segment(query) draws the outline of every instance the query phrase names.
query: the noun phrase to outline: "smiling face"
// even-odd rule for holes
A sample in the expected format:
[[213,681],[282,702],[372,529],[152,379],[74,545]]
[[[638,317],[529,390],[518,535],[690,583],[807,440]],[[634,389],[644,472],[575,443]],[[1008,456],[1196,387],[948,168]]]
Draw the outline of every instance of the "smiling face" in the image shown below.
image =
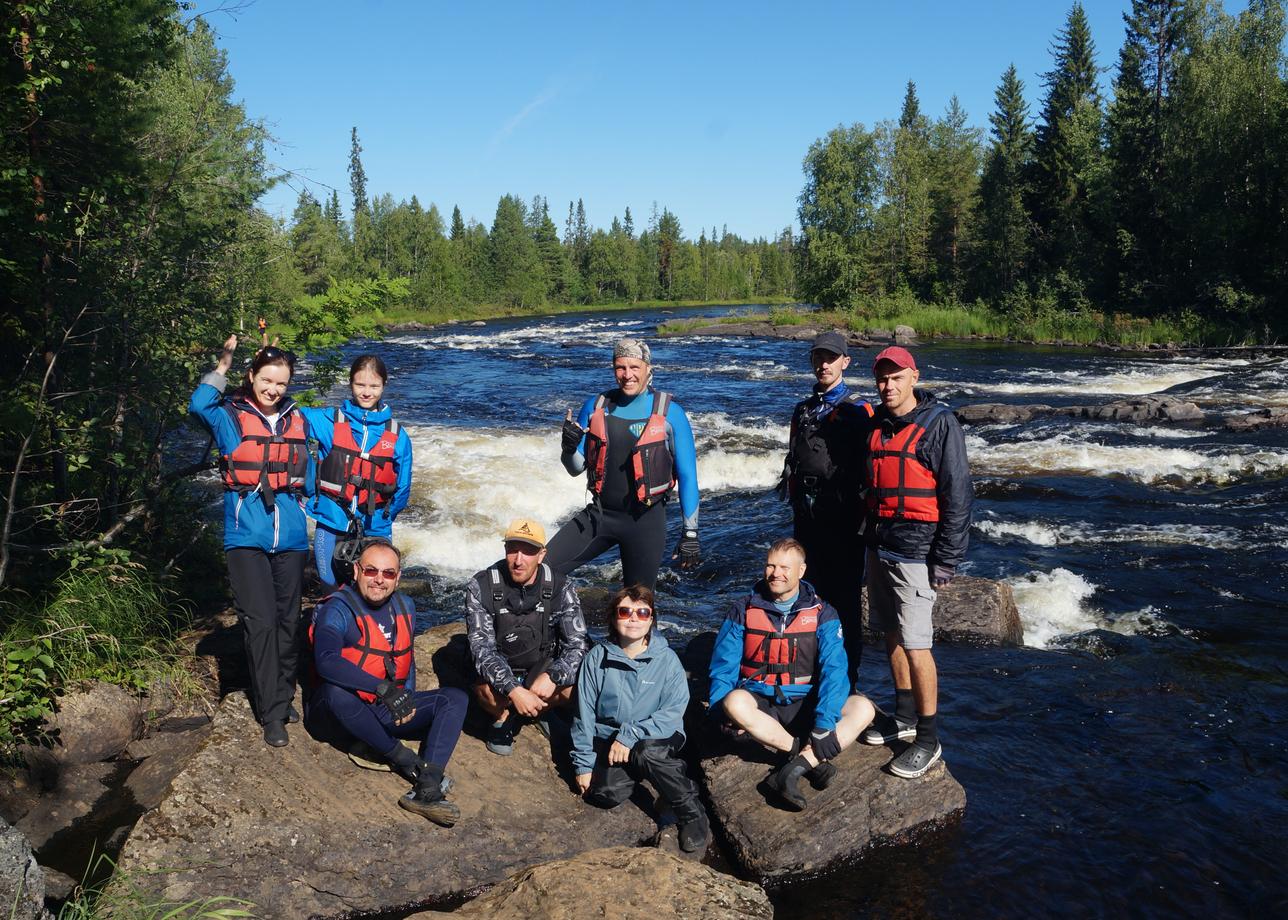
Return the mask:
[[810,352],[811,363],[820,391],[826,392],[841,382],[843,373],[850,363],[850,357],[842,355],[824,348],[817,348]]
[[356,372],[351,379],[351,391],[352,401],[359,407],[365,410],[370,410],[378,407],[386,384],[379,375],[371,370],[365,368]]
[[624,395],[628,397],[633,397],[645,391],[648,385],[651,374],[651,366],[640,359],[624,357],[619,357],[614,360],[614,373],[618,386]]
[[[648,636],[653,624],[653,612],[650,603],[644,599],[634,600],[627,596],[618,601],[611,614],[613,629],[620,645],[627,646]],[[622,619],[622,610],[632,611],[628,619]],[[647,611],[648,616],[642,615]]]
[[384,603],[396,590],[400,576],[400,564],[398,554],[388,547],[376,545],[368,548],[354,565],[354,581],[360,595],[373,607],[377,607]]
[[893,416],[898,417],[906,414],[916,406],[916,400],[914,388],[919,378],[919,370],[901,367],[893,362],[883,360],[877,364],[874,373],[877,391],[887,411]]
[[773,600],[784,601],[796,595],[807,566],[799,552],[793,549],[770,551],[765,565],[764,576],[769,595]]
[[528,585],[536,579],[540,565],[546,554],[546,549],[520,540],[509,540],[504,543],[507,572],[515,585]]
[[252,396],[258,409],[265,414],[272,414],[284,395],[291,379],[290,367],[284,363],[267,363],[248,377]]

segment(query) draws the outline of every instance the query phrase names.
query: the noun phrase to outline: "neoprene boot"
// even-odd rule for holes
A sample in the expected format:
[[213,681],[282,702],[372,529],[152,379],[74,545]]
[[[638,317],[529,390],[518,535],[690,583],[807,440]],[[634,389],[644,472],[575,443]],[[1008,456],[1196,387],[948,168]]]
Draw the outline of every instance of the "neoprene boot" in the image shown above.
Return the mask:
[[680,848],[685,852],[704,852],[710,840],[710,828],[708,819],[705,812],[701,812],[691,820],[679,822],[678,837]]
[[799,781],[812,767],[804,757],[797,755],[775,770],[768,778],[767,784],[781,799],[790,810],[801,811],[806,807],[807,801],[799,789]]
[[399,806],[444,827],[452,827],[460,817],[460,809],[446,799],[443,790],[443,768],[436,764],[426,764],[420,772],[415,785],[411,791],[399,799]]

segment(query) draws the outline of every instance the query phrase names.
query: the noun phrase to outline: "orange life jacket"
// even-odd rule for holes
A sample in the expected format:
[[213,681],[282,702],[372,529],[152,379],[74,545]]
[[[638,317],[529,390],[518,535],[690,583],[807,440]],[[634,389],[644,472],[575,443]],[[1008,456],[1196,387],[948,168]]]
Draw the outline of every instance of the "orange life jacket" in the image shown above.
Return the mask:
[[759,681],[772,685],[795,684],[812,684],[818,653],[817,625],[823,604],[816,601],[814,605],[800,609],[782,632],[774,626],[767,611],[749,603],[744,614],[744,644],[740,674],[742,678]]
[[306,429],[302,414],[293,407],[287,410],[289,414],[286,428],[280,435],[271,430],[263,416],[250,408],[233,401],[228,404],[240,430],[241,441],[232,452],[220,458],[220,471],[226,489],[243,493],[259,490],[269,508],[273,507],[272,494],[279,492],[302,492],[305,487],[309,460]]
[[[674,459],[667,440],[665,416],[671,401],[670,393],[654,391],[651,413],[629,455],[629,469],[631,493],[642,504],[648,506],[664,498],[676,485],[674,474]],[[590,490],[597,496],[602,492],[608,448],[608,436],[605,406],[608,394],[604,393],[596,399],[586,434],[585,452]]]
[[336,500],[347,509],[354,497],[367,515],[371,515],[377,507],[386,504],[396,491],[398,473],[394,460],[400,426],[392,419],[375,444],[367,451],[359,449],[352,427],[340,409],[336,409],[331,450],[321,462],[316,487],[323,494]]
[[938,415],[947,410],[941,406],[929,413],[924,426],[913,421],[884,441],[879,427],[870,434],[868,455],[869,487],[867,495],[869,508],[881,519],[906,520],[936,522],[940,519],[937,495],[937,481],[934,473],[916,458],[916,448],[928,427]]
[[[392,680],[399,688],[404,686],[410,673],[413,657],[414,608],[405,596],[395,593],[388,602],[393,616],[393,642],[388,641],[374,617],[366,612],[366,606],[353,587],[347,585],[329,597],[327,601],[339,600],[355,619],[360,635],[358,644],[341,649],[341,657],[379,680]],[[356,691],[359,697],[369,703],[377,701],[375,694],[365,691]],[[311,645],[314,637],[314,626],[310,624],[309,639]]]

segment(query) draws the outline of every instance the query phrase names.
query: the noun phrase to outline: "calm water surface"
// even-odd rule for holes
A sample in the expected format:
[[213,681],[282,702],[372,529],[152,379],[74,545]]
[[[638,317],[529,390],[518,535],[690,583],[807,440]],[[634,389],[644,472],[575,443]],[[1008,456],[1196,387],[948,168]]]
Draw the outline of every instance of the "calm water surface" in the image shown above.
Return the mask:
[[[1089,916],[1284,915],[1288,843],[1287,682],[1288,431],[1230,434],[1215,426],[1141,426],[1063,418],[966,429],[978,497],[967,572],[1009,581],[1015,589],[1029,645],[1012,650],[939,647],[941,730],[949,768],[966,789],[969,804],[961,823],[910,846],[879,851],[858,866],[774,894],[779,916],[1032,916],[1058,912]],[[429,623],[460,618],[460,582],[500,556],[499,530],[512,514],[531,513],[553,528],[586,502],[582,479],[568,477],[559,464],[559,423],[564,411],[611,384],[611,343],[622,335],[644,335],[653,341],[657,386],[672,391],[691,416],[698,441],[703,567],[683,580],[665,569],[660,587],[664,627],[676,641],[716,625],[723,603],[754,581],[770,541],[790,532],[790,513],[770,493],[781,466],[791,406],[811,388],[806,344],[732,337],[653,338],[659,311],[506,320],[404,335],[373,345],[392,370],[388,398],[413,437],[417,466],[411,506],[395,528],[410,565],[427,566],[448,587],[422,615]],[[917,350],[927,388],[954,405],[982,402],[1090,404],[1151,392],[1184,395],[1215,415],[1288,403],[1288,362],[1281,359],[1175,359],[992,345],[931,345]],[[884,661],[870,649],[860,679],[880,703],[890,696]],[[604,558],[581,572],[589,583],[611,584],[621,570]],[[870,353],[859,352],[848,377],[870,392]]]

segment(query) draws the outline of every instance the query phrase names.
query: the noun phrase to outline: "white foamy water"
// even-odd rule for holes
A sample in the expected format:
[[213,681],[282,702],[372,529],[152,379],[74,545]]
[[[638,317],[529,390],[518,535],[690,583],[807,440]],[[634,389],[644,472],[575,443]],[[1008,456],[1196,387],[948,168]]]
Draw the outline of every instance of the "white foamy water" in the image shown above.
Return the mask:
[[547,323],[509,328],[500,328],[492,325],[472,327],[441,335],[410,334],[387,338],[388,342],[430,350],[447,349],[470,351],[484,349],[492,350],[529,349],[536,344],[541,352],[553,344],[564,342],[610,346],[619,339],[642,329],[639,319],[606,319],[590,320],[574,325]]
[[1016,538],[1041,546],[1117,544],[1196,546],[1227,550],[1239,549],[1249,543],[1245,535],[1236,530],[1194,525],[1173,524],[1157,525],[1131,524],[1110,527],[1083,522],[1051,523],[1036,521],[1006,521],[987,519],[974,522],[973,527],[986,536],[996,539]]
[[1242,480],[1288,473],[1288,452],[1237,447],[1216,448],[1206,451],[1156,445],[1103,445],[1079,436],[1062,433],[1040,440],[1018,444],[990,444],[973,433],[966,437],[972,470],[975,475],[1018,476],[1056,473],[1126,477],[1149,485],[1227,484]]
[[[537,519],[552,537],[559,524],[588,502],[584,475],[569,476],[560,462],[559,430],[470,429],[441,426],[408,427],[415,453],[411,505],[395,527],[395,538],[411,565],[426,565],[437,574],[466,577],[501,557],[501,534],[509,520],[519,515]],[[770,489],[777,481],[787,437],[786,426],[739,423],[717,412],[693,418],[698,431],[698,479],[703,496],[729,489]]]
[[1036,572],[1018,578],[1006,579],[1012,588],[1024,631],[1025,645],[1047,649],[1057,637],[1096,628],[1105,625],[1101,616],[1087,603],[1098,587],[1067,569],[1057,568],[1048,573]]
[[1237,360],[1229,361],[1218,360],[1193,363],[1143,363],[1120,368],[1112,371],[1077,370],[1057,371],[1038,369],[1019,371],[1007,370],[1002,380],[951,383],[961,389],[969,388],[972,393],[987,393],[1001,395],[1034,394],[1070,395],[1076,394],[1146,395],[1160,392],[1171,387],[1204,379],[1220,377],[1237,367],[1246,365],[1247,361]]

